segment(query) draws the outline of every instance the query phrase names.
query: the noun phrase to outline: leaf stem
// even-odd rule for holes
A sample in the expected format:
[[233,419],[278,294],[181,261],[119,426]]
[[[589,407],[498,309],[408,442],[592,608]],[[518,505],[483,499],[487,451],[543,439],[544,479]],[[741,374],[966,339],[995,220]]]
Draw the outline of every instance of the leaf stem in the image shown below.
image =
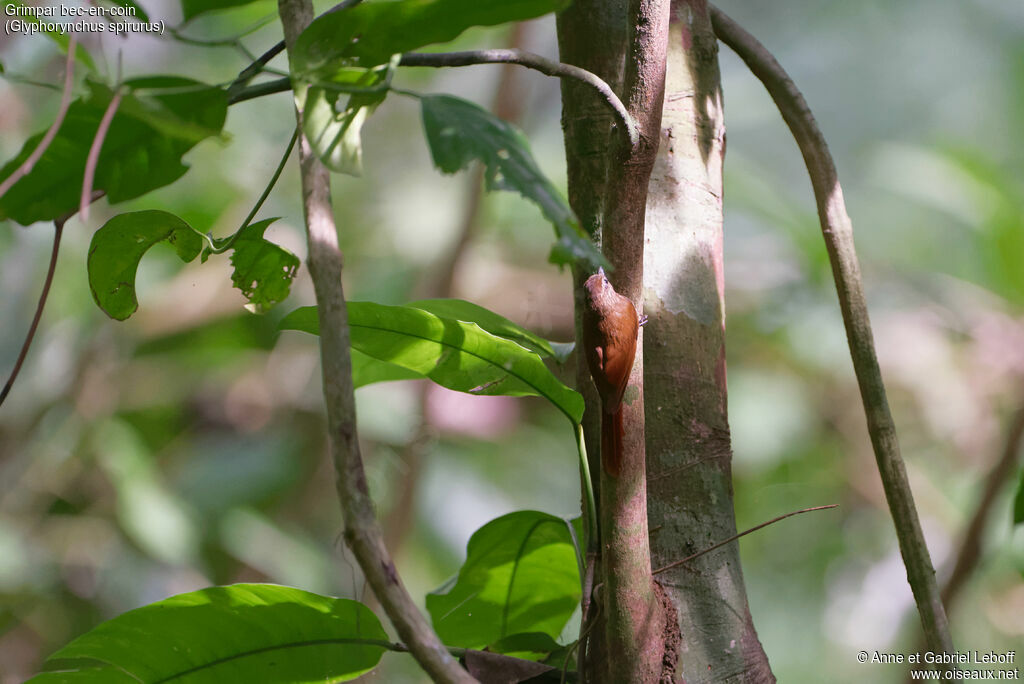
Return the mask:
[[237,231],[225,240],[221,242],[220,246],[215,246],[215,242],[209,235],[204,235],[209,245],[208,254],[220,254],[232,248],[238,237],[244,229],[248,227],[265,202],[277,182],[294,147],[298,136],[298,129],[296,128],[271,178],[260,197]]

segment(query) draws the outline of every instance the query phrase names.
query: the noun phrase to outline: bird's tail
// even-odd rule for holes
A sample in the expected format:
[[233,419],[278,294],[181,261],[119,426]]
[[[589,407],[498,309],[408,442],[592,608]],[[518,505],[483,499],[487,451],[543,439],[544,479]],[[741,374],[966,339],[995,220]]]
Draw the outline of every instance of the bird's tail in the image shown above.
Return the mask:
[[620,474],[623,449],[623,437],[624,433],[623,418],[623,413],[620,406],[620,409],[611,414],[602,412],[602,422],[601,433],[602,439],[601,448],[603,469],[611,476],[616,477]]

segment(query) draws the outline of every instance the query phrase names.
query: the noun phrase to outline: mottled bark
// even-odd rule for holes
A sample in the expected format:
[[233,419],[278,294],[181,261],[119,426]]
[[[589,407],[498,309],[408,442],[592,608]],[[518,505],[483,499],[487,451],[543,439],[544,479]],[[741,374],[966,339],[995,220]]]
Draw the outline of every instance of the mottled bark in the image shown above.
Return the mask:
[[[658,568],[736,534],[733,505],[730,434],[727,418],[722,233],[722,166],[725,149],[725,128],[715,39],[704,0],[674,1],[661,143],[648,194],[643,307],[650,318],[644,338],[644,376],[647,429],[648,495],[653,565]],[[736,542],[658,575],[677,611],[682,640],[679,668],[687,682],[770,682],[774,680],[750,616]]]

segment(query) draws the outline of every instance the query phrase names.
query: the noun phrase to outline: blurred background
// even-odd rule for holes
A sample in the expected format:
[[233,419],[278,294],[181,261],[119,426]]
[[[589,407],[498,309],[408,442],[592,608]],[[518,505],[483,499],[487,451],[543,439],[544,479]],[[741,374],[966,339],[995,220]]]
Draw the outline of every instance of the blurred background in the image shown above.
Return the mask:
[[[235,231],[271,175],[294,127],[291,97],[281,94],[232,106],[227,141],[204,141],[185,158],[192,170],[176,184],[111,209],[101,200],[86,226],[76,217],[67,226],[53,290],[27,364],[0,414],[0,683],[21,682],[55,649],[104,619],[149,602],[216,583],[270,581],[341,596],[363,597],[361,574],[340,543],[341,520],[326,452],[315,339],[275,330],[281,315],[314,299],[304,266],[288,300],[264,317],[247,313],[224,256],[182,267],[169,249],[154,248],[139,271],[140,310],[124,324],[108,320],[90,300],[84,260],[92,232],[122,210],[166,209],[219,236]],[[941,581],[946,581],[980,501],[990,501],[979,562],[949,608],[957,649],[1004,652],[1024,644],[1024,535],[1012,526],[1012,502],[1021,467],[1007,441],[1014,415],[1024,402],[1024,4],[999,0],[751,3],[721,0],[719,5],[771,49],[802,89],[833,151],[854,225],[879,354],[916,501]],[[871,451],[808,181],[792,138],[760,85],[725,47],[720,53],[729,140],[726,168],[726,286],[729,387],[738,527],[742,529],[797,508],[838,502],[842,508],[789,520],[743,539],[741,547],[753,618],[779,681],[900,682],[903,666],[859,665],[857,651],[905,652],[918,645],[919,627]],[[364,176],[333,178],[348,298],[393,304],[435,295],[468,298],[558,342],[572,339],[570,277],[545,262],[553,234],[535,206],[510,193],[479,197],[479,174],[443,177],[431,167],[415,100],[392,94],[364,127]],[[420,598],[458,570],[470,533],[494,517],[526,507],[572,517],[580,512],[573,437],[561,417],[541,400],[470,397],[408,381],[366,387],[357,392],[360,434],[377,506],[407,585]],[[564,188],[558,83],[532,72],[488,66],[449,70],[402,70],[396,85],[418,91],[455,93],[493,109],[524,128],[541,168]],[[60,94],[23,80],[59,83],[65,59],[45,36],[0,36],[0,159],[13,158],[26,138],[51,123]],[[123,39],[82,37],[104,79],[164,72],[225,84],[251,61],[233,46],[203,47],[142,34]],[[0,370],[5,379],[31,320],[49,256],[53,226],[0,223]],[[304,258],[297,174],[293,159],[260,216],[283,216],[266,235]],[[244,8],[204,14],[179,30],[190,39],[217,40],[242,34],[276,12],[275,2],[262,0]],[[458,48],[519,46],[555,57],[553,19],[466,33]],[[372,680],[422,682],[410,658],[388,653]],[[240,40],[257,55],[279,39],[273,21]],[[179,25],[178,2],[141,0],[151,17]],[[1005,467],[986,500],[986,477],[1001,459]]]

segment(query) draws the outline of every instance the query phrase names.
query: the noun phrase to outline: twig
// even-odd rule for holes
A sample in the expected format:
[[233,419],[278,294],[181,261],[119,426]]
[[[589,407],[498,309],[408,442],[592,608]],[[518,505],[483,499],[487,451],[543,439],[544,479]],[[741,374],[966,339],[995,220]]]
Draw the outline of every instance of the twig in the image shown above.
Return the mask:
[[803,96],[783,69],[765,47],[716,7],[709,7],[713,26],[720,40],[735,51],[767,89],[798,144],[806,164],[815,195],[819,217],[834,277],[856,377],[858,381],[877,464],[910,584],[916,603],[929,649],[935,652],[952,652],[953,645],[933,566],[920,524],[899,446],[878,363],[853,238],[851,221],[847,213],[835,166],[825,141]]
[[401,56],[400,66],[453,67],[499,63],[515,64],[536,70],[546,75],[566,79],[571,79],[582,82],[594,88],[614,111],[619,118],[629,138],[631,144],[635,146],[639,138],[637,123],[628,112],[619,98],[605,81],[587,70],[571,65],[550,60],[534,53],[518,49],[490,49],[445,53],[408,53]]
[[0,407],[8,395],[19,373],[35,335],[48,295],[54,276],[64,224],[68,217],[62,217],[54,221],[54,237],[48,269],[33,319],[14,366],[9,377],[0,393]]
[[[448,53],[407,53],[402,56],[398,66],[443,68],[489,64],[514,64],[538,71],[546,75],[582,82],[594,88],[616,114],[623,126],[631,145],[635,146],[639,140],[637,123],[607,83],[596,75],[582,68],[550,60],[534,53],[517,49],[491,49]],[[245,87],[250,76],[243,79],[244,71],[228,89],[230,104],[289,90],[293,87],[289,78],[283,78]],[[246,69],[252,70],[258,61]]]
[[60,105],[55,119],[36,148],[14,172],[0,183],[0,197],[4,196],[9,189],[23,177],[29,173],[52,142],[62,124],[70,105],[73,80],[73,68],[75,60],[76,34],[72,33],[69,39],[65,72],[65,80]]
[[103,143],[108,132],[110,125],[122,98],[122,91],[119,87],[115,92],[102,117],[88,153],[85,168],[79,208],[79,212],[83,221],[87,221],[89,216],[89,206],[92,202],[94,177]]
[[[308,262],[318,305],[322,375],[331,451],[336,471],[336,484],[344,520],[344,538],[401,639],[428,675],[436,682],[474,682],[473,677],[463,670],[440,641],[408,593],[385,546],[369,492],[358,440],[350,351],[350,338],[342,280],[342,260],[331,203],[329,174],[303,134],[300,138],[299,156],[303,203],[309,251]],[[289,53],[300,33],[313,19],[312,0],[279,0],[278,5]],[[303,111],[296,109],[297,128],[302,131]]]
[[772,519],[739,533],[720,542],[710,547],[700,551],[680,560],[675,561],[667,565],[652,571],[652,575],[656,575],[687,563],[697,558],[739,539],[744,536],[787,518],[797,515],[810,512],[837,508],[838,504],[827,505],[808,508],[790,512]]
[[981,554],[981,541],[994,503],[1015,469],[1024,439],[1024,406],[1020,406],[1014,415],[1007,433],[1003,452],[1000,459],[988,475],[984,492],[973,515],[957,554],[955,565],[949,578],[942,590],[942,601],[948,612],[951,608],[952,603],[979,562]]

